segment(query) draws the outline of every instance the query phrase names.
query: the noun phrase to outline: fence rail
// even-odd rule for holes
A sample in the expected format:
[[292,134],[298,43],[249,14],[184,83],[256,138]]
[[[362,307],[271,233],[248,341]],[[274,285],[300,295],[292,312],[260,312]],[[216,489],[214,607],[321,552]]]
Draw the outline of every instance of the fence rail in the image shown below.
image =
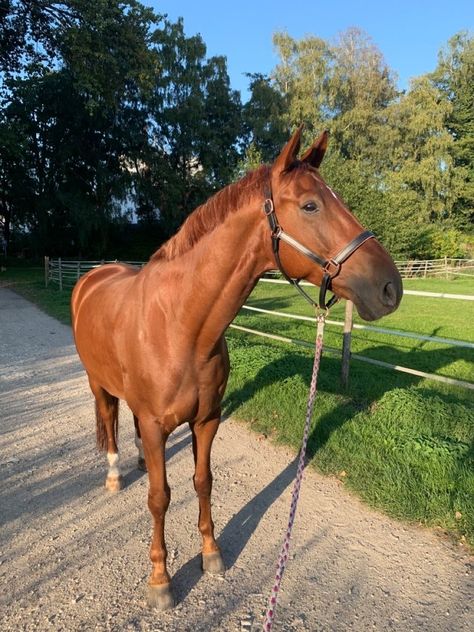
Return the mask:
[[454,275],[469,276],[474,276],[474,259],[465,259],[445,257],[441,259],[415,260],[403,261],[394,261],[401,274],[402,278],[408,278],[421,277],[425,278],[429,276],[445,276],[447,279]]
[[[445,293],[421,291],[409,290],[404,289],[403,291],[404,295],[410,295],[434,298],[441,298],[474,301],[474,295],[469,295]],[[283,279],[274,277],[274,273],[270,273],[265,277],[260,279],[260,282],[272,283],[276,284],[287,285],[287,281]],[[310,282],[301,281],[299,285],[310,287],[314,287]]]
[[[364,325],[356,323],[352,323],[352,328],[355,329],[371,331],[378,333],[413,339],[422,341],[426,341],[466,348],[474,349],[474,343],[447,338],[419,334],[392,329],[384,328],[368,325]],[[243,305],[243,309],[276,316],[303,321],[308,321],[315,322],[315,318],[288,313],[265,309],[247,305]],[[343,321],[325,319],[327,324],[343,327],[344,325]]]
[[[65,287],[73,287],[79,278],[91,270],[104,264],[117,263],[117,260],[64,260],[60,258],[56,259],[45,257],[45,284],[47,287],[50,282],[57,283],[61,291]],[[144,265],[144,261],[120,261],[123,263],[140,267]]]
[[[395,260],[394,262],[398,269],[402,277],[406,279],[413,278],[440,277],[451,278],[455,276],[463,276],[474,277],[474,259],[445,257],[440,259],[414,260]],[[279,275],[276,270],[274,274]]]
[[[342,368],[341,381],[346,384],[348,379],[349,364],[351,359],[362,361],[378,366],[474,390],[474,383],[429,373],[410,368],[392,364],[357,354],[351,353],[350,344],[352,328],[372,331],[378,333],[432,342],[465,348],[474,349],[474,343],[452,339],[426,335],[360,324],[352,322],[352,302],[346,301],[346,321],[329,320],[325,321],[330,325],[344,327],[344,342],[342,350],[324,346],[326,351],[342,356]],[[65,287],[72,287],[82,275],[95,268],[106,263],[116,263],[118,260],[108,261],[77,261],[57,259],[51,259],[45,256],[45,286],[52,282],[58,284],[61,290]],[[229,326],[238,330],[276,340],[306,347],[313,347],[312,343],[265,332],[241,326],[234,323]],[[474,296],[466,295],[406,290],[405,294],[434,298],[463,300],[474,301]],[[280,317],[295,319],[305,321],[314,321],[314,317],[310,317],[260,308],[244,304],[243,309]],[[280,278],[275,278],[275,273],[270,273],[266,278],[262,278],[261,282],[284,284],[288,283]],[[145,263],[141,261],[124,261],[123,263],[140,267]],[[302,281],[302,285],[312,285]],[[448,261],[467,261],[452,259]]]
[[[408,367],[389,363],[357,354],[353,354],[349,352],[349,358],[361,361],[385,368],[440,382],[445,383],[467,389],[474,390],[474,383],[429,373]],[[234,324],[233,322],[230,327],[244,332],[271,339],[308,348],[314,348],[314,344],[309,342],[268,333]],[[343,357],[343,351],[332,347],[327,347],[325,344],[324,351],[341,356]]]

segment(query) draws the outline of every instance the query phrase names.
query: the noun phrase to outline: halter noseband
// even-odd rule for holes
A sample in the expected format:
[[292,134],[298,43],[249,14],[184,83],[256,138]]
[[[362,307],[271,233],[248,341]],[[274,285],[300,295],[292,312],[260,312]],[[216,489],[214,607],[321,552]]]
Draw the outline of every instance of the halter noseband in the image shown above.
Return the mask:
[[[313,307],[326,310],[333,306],[339,299],[336,295],[332,296],[326,304],[326,292],[331,289],[331,280],[339,274],[342,264],[364,243],[375,236],[371,231],[365,231],[361,233],[352,240],[332,258],[326,259],[314,253],[284,231],[279,224],[275,211],[271,188],[266,185],[265,190],[264,212],[269,222],[271,233],[273,251],[276,263],[280,271],[286,280],[297,289],[300,293]],[[293,279],[287,274],[282,265],[279,253],[279,246],[280,240],[285,242],[320,266],[324,272],[319,294],[319,300],[318,305],[299,284],[301,279]]]

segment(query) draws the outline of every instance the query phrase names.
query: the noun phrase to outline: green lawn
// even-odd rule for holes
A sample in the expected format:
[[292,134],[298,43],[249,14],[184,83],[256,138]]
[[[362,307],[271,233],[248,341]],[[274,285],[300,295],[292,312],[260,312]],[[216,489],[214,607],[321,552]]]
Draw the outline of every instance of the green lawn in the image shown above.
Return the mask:
[[[371,504],[398,518],[441,527],[474,545],[474,404],[473,392],[352,361],[350,387],[344,392],[339,385],[340,359],[327,353],[323,358],[316,407],[309,444],[309,457],[312,464],[325,473],[340,477],[346,485]],[[252,428],[298,449],[301,439],[313,352],[300,347],[278,343],[229,329],[228,336],[232,368],[224,405],[225,413],[244,421]],[[363,354],[427,371],[474,381],[473,350],[458,348],[360,331],[354,331],[354,349]],[[374,325],[474,342],[474,303],[417,297],[406,295],[399,310]],[[0,276],[0,284],[12,283],[16,290],[64,322],[69,322],[69,292],[44,287],[42,270],[7,271]],[[306,305],[289,287],[270,284],[259,284],[247,302],[252,305],[295,313],[309,313]],[[236,322],[259,329],[312,341],[315,333],[313,325],[242,311]],[[423,279],[405,282],[405,288],[474,295],[474,282],[469,279],[449,280]],[[329,326],[325,342],[332,346],[341,346],[341,329]],[[342,319],[343,307],[338,305],[331,313],[331,319]]]
[[[423,341],[370,331],[354,329],[352,336],[352,351],[357,354],[443,376],[474,382],[474,371],[473,364],[474,350],[431,341]],[[405,295],[397,312],[368,325],[390,329],[469,342],[474,343],[474,301],[453,300]],[[255,307],[302,315],[313,316],[311,308],[287,285],[260,282],[246,303]],[[282,317],[252,312],[242,309],[235,321],[237,324],[266,332],[307,341],[314,340],[314,323],[287,319]],[[470,278],[448,282],[444,280],[422,279],[405,283],[406,289],[464,294],[474,293],[474,284]],[[325,345],[339,349],[342,347],[342,327],[328,324],[326,328]],[[344,303],[336,305],[331,311],[330,320],[344,320]],[[364,324],[357,314],[354,322]],[[353,368],[360,364],[354,361]]]

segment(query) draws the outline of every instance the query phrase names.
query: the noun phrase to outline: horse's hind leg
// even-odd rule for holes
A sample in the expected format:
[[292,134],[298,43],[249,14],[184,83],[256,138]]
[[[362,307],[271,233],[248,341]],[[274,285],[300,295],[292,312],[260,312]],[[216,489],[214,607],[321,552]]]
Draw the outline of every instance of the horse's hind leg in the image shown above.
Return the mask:
[[145,460],[144,455],[143,446],[139,426],[139,421],[136,415],[133,415],[134,419],[135,433],[135,444],[138,450],[138,468],[141,470],[146,471],[147,469]]
[[199,501],[199,519],[198,524],[202,537],[202,566],[203,570],[213,574],[222,574],[226,571],[219,547],[215,541],[214,532],[214,526],[211,514],[211,503],[212,477],[210,461],[211,446],[220,422],[220,416],[200,424],[196,423],[191,425],[195,466],[194,485]]
[[119,459],[117,443],[118,429],[118,416],[119,400],[110,394],[98,384],[89,378],[90,386],[96,401],[96,416],[97,446],[99,450],[106,451],[109,467],[105,485],[106,489],[112,492],[120,491],[122,485],[122,479],[119,468]]

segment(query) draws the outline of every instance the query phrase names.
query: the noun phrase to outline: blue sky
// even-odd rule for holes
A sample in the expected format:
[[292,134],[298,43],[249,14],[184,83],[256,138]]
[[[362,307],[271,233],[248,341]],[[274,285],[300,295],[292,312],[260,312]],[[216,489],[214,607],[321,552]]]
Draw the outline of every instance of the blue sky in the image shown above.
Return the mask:
[[346,0],[234,0],[141,0],[145,4],[151,6],[159,13],[166,13],[172,21],[183,16],[186,35],[200,33],[208,48],[208,55],[226,55],[232,87],[241,91],[244,101],[248,83],[245,72],[269,73],[278,61],[272,45],[272,33],[284,29],[295,39],[311,34],[330,40],[351,26],[358,26],[367,32],[382,52],[388,65],[399,75],[399,88],[407,88],[410,78],[431,71],[436,67],[438,50],[459,30],[466,29],[472,32],[474,25],[474,0],[396,0],[390,4],[381,0],[354,1]]

